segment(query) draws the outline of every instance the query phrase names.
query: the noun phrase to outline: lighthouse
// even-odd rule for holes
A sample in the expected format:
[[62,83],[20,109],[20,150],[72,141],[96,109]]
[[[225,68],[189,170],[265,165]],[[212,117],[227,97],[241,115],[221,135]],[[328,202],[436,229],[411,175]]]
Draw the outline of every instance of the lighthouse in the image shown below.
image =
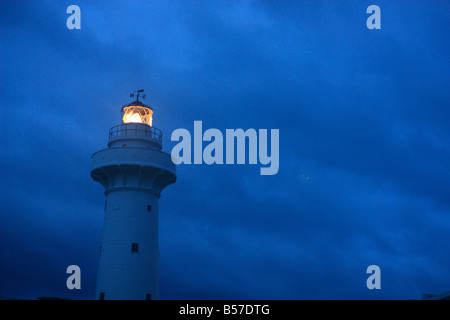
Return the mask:
[[121,110],[123,123],[113,127],[109,131],[108,147],[93,154],[91,176],[96,181],[102,184],[106,198],[104,209],[104,221],[101,244],[95,298],[102,300],[144,300],[159,299],[159,270],[158,219],[159,211],[158,200],[163,189],[176,181],[176,169],[170,155],[162,151],[162,132],[153,126],[153,108],[139,100],[145,98],[142,89],[129,95],[137,100],[123,106]]

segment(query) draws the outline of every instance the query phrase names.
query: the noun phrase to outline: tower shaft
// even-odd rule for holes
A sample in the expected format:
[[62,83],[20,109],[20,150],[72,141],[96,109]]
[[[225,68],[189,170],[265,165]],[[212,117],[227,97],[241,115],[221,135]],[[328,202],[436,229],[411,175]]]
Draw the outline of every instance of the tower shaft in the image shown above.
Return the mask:
[[96,296],[111,299],[131,299],[135,300],[150,299],[159,299],[159,293],[158,266],[159,262],[158,229],[158,197],[144,190],[128,188],[109,192],[106,196],[104,226],[100,251],[100,257],[96,292]]

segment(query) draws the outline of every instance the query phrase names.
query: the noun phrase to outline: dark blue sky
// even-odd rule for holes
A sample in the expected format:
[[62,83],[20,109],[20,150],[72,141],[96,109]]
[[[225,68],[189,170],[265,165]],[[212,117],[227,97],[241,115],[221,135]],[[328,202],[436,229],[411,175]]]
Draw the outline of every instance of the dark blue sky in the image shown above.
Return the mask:
[[[193,130],[193,121],[202,120],[204,128],[280,129],[280,169],[275,176],[260,176],[259,165],[178,165],[178,182],[164,190],[160,202],[160,282],[162,299],[399,299],[420,298],[423,293],[439,293],[450,290],[450,122],[449,1],[367,1],[51,1],[0,1],[0,107],[0,173],[0,295],[16,297],[58,296],[79,299],[93,299],[103,219],[104,196],[102,186],[90,179],[91,154],[106,147],[109,128],[120,123],[120,109],[133,89],[145,88],[147,100],[154,108],[154,125],[163,131],[164,152],[170,152],[175,143],[170,141],[171,132],[179,127]],[[81,291],[66,289],[66,266],[73,264],[81,266]],[[366,289],[366,268],[373,263],[381,267],[381,290]],[[81,9],[81,30],[66,29],[67,7],[76,3]],[[368,30],[366,8],[373,3],[381,8],[381,30]]]

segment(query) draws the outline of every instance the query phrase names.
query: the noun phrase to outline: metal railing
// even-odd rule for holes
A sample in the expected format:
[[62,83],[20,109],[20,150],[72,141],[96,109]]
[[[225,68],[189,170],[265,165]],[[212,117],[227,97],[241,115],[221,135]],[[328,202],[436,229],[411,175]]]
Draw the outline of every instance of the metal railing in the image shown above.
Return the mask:
[[145,124],[139,123],[125,123],[127,124],[122,124],[112,127],[109,132],[109,139],[128,136],[144,137],[152,139],[160,143],[162,142],[162,131],[154,127],[151,127]]

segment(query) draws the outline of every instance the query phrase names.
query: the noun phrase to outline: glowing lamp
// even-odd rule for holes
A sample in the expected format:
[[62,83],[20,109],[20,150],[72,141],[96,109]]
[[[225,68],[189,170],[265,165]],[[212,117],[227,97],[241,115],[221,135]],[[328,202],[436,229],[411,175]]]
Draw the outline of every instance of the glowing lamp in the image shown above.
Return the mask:
[[122,119],[124,123],[142,123],[147,125],[152,126],[152,122],[153,110],[150,106],[144,105],[141,101],[136,101],[124,106],[122,109],[123,116]]

